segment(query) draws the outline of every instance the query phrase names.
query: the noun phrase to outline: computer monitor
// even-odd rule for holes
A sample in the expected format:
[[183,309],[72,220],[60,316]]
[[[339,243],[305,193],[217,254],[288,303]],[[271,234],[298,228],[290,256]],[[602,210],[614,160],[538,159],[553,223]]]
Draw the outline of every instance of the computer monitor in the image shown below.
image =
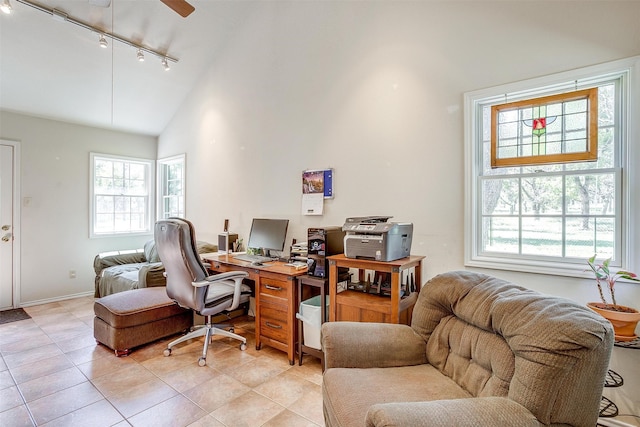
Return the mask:
[[271,256],[269,251],[283,251],[284,249],[289,220],[287,219],[265,219],[253,218],[252,225],[247,246],[251,248],[261,249],[264,256]]

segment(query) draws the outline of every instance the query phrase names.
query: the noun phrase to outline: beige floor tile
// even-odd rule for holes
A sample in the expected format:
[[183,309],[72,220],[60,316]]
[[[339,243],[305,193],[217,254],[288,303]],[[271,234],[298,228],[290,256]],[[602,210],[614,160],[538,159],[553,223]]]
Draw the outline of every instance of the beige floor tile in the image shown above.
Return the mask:
[[0,351],[5,356],[40,347],[46,344],[50,344],[54,342],[43,332],[41,330],[40,333],[36,327],[36,329],[30,330],[26,333],[24,338],[20,340],[2,344],[0,344]]
[[108,427],[125,420],[120,413],[107,401],[103,399],[99,401],[65,415],[43,425],[49,427]]
[[15,407],[11,409],[0,413],[0,425],[4,427],[31,427],[35,426],[34,422],[30,418],[28,411],[25,405],[21,405]]
[[56,392],[87,381],[87,378],[75,367],[71,367],[54,373],[19,384],[18,387],[22,394],[26,402],[30,402]]
[[319,425],[323,425],[324,421],[324,417],[322,407],[322,398],[321,387],[317,385],[313,387],[305,390],[300,398],[290,404],[287,408],[293,412],[302,416],[305,418],[310,420]]
[[107,398],[123,393],[137,386],[157,378],[155,375],[136,362],[119,370],[117,375],[108,374],[92,379],[94,385]]
[[226,427],[221,423],[210,415],[207,415],[188,425],[188,427]]
[[93,335],[93,332],[89,331],[89,332],[80,334],[73,337],[69,339],[57,341],[58,347],[65,353],[71,352],[88,347],[94,347],[99,345],[96,341]]
[[173,371],[162,373],[158,375],[163,381],[179,392],[182,392],[193,388],[206,381],[213,379],[215,376],[220,374],[207,366],[202,367],[195,363]]
[[265,382],[254,388],[255,391],[273,400],[286,408],[301,397],[306,390],[314,390],[319,386],[310,382],[299,376],[294,375],[290,369]]
[[139,413],[156,405],[177,395],[177,391],[156,377],[146,382],[130,387],[118,394],[109,397],[108,399],[117,410],[127,418]]
[[7,370],[8,370],[8,368],[5,362],[3,357],[2,357],[0,353],[0,372]]
[[263,358],[261,357],[242,365],[229,370],[229,375],[251,388],[256,387],[290,368],[288,363],[284,365],[275,361],[273,358],[267,357]]
[[284,410],[264,424],[263,423],[262,427],[317,427],[318,425],[309,420],[308,420],[303,417],[288,410]]
[[13,386],[0,390],[0,412],[22,405],[24,402],[17,387],[18,386]]
[[215,410],[221,406],[250,391],[250,388],[231,377],[224,374],[217,374],[214,378],[204,382],[182,393],[185,396],[209,413]]
[[211,413],[213,417],[221,422],[228,427],[257,427],[262,425],[286,409],[277,403],[253,391],[249,391],[241,396],[226,404]]
[[11,372],[17,383],[19,384],[57,372],[73,367],[73,363],[63,354],[58,354],[58,355],[32,363],[24,365],[11,369]]
[[8,370],[4,370],[6,371],[0,371],[0,390],[8,388],[16,385],[13,378],[11,374]]
[[0,353],[2,347],[10,343],[34,340],[37,342],[37,338],[45,336],[42,330],[31,320],[24,320],[1,325],[0,326]]
[[114,351],[103,345],[97,344],[94,340],[95,346],[90,346],[81,348],[77,350],[70,351],[66,353],[67,357],[76,365],[80,365],[98,358],[107,357],[115,357]]
[[37,362],[62,354],[62,351],[53,343],[16,353],[13,353],[3,356],[6,364],[11,369],[21,366]]
[[117,357],[112,353],[107,357],[98,357],[87,362],[77,365],[80,370],[90,379],[100,378],[99,377],[117,372],[129,366],[137,364],[134,360],[127,357]]
[[186,426],[198,420],[207,415],[202,409],[181,395],[178,395],[128,419],[132,426],[137,427],[165,427]]
[[103,399],[103,397],[100,393],[91,383],[87,381],[78,385],[62,390],[34,401],[27,404],[35,420],[38,425],[48,422],[82,408]]

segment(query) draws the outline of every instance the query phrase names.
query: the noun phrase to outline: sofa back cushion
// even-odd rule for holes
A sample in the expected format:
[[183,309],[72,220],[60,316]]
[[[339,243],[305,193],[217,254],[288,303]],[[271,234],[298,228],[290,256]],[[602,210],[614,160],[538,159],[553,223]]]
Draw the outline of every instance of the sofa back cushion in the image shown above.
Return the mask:
[[475,396],[504,395],[526,407],[544,424],[565,423],[571,425],[594,425],[597,416],[604,378],[606,373],[613,341],[612,327],[608,322],[585,307],[566,299],[544,295],[486,275],[463,271],[458,271],[436,276],[423,287],[413,311],[412,328],[427,341],[426,351],[429,362]]
[[145,243],[144,248],[144,252],[147,262],[152,263],[161,262],[160,258],[157,251],[155,242],[154,240],[150,240]]

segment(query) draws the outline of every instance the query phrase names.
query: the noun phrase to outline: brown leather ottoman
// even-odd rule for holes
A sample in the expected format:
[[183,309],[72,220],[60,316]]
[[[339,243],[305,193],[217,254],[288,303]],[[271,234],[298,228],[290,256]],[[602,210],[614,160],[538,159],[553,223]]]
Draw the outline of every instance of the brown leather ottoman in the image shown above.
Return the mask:
[[189,329],[193,324],[193,315],[191,310],[181,308],[167,296],[165,287],[153,287],[130,290],[109,295],[95,300],[94,307],[94,336],[96,340],[114,350],[116,355],[120,356],[129,354],[131,349]]

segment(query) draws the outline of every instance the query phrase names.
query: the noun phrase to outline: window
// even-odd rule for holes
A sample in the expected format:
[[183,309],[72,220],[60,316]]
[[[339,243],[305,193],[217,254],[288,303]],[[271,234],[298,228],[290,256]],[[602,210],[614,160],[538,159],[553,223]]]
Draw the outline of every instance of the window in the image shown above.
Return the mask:
[[[586,259],[596,254],[599,259],[612,257],[612,266],[620,267],[627,264],[629,232],[626,207],[630,200],[630,192],[626,182],[624,163],[628,157],[627,128],[630,124],[628,90],[631,66],[625,67],[610,65],[611,69],[602,66],[491,89],[465,95],[467,175],[466,186],[466,202],[465,265],[490,268],[569,275],[577,275],[584,270]],[[593,161],[560,160],[554,159],[553,163],[532,164],[517,161],[506,167],[492,168],[492,109],[495,115],[497,105],[526,105],[532,98],[563,99],[563,94],[584,93],[589,90],[597,91],[597,159]],[[584,115],[580,114],[577,132],[586,134]],[[556,129],[559,134],[567,133],[564,125]]]
[[91,153],[91,237],[97,237],[127,234],[148,234],[152,232],[151,227],[153,184],[152,177],[154,173],[153,161],[113,156]]
[[185,155],[184,154],[173,157],[158,160],[158,218],[162,219],[172,217],[185,217]]

